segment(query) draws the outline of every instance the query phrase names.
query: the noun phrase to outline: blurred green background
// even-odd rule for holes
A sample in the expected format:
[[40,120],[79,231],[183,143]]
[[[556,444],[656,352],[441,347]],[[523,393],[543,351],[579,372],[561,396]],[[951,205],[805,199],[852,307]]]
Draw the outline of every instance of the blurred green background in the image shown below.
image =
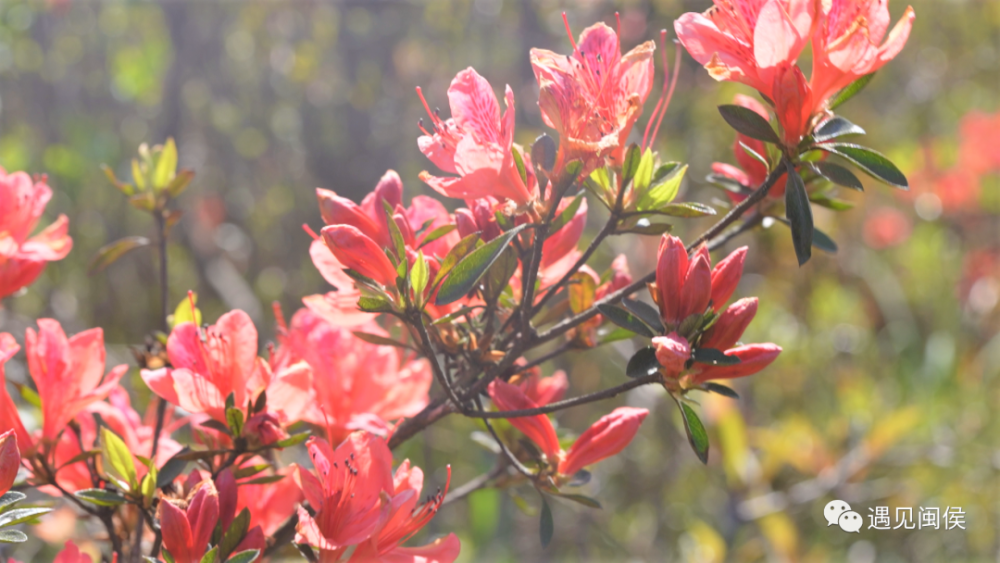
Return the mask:
[[[781,224],[736,242],[752,246],[738,296],[759,295],[761,309],[745,340],[778,342],[786,351],[771,368],[736,385],[741,401],[705,399],[701,407],[713,441],[708,468],[689,451],[674,405],[652,387],[597,406],[560,413],[559,426],[579,431],[620,402],[654,409],[636,440],[623,455],[597,466],[584,492],[600,499],[604,510],[556,505],[556,538],[546,551],[539,546],[537,517],[523,514],[509,491],[482,491],[442,509],[428,533],[458,532],[463,542],[462,561],[996,561],[1000,556],[1000,337],[1000,231],[997,171],[982,177],[971,206],[941,209],[927,155],[933,153],[941,169],[958,162],[960,118],[971,111],[997,112],[1000,87],[1000,3],[995,0],[913,0],[917,22],[906,49],[840,112],[869,131],[866,144],[884,152],[912,176],[915,194],[906,198],[866,178],[866,193],[843,195],[859,206],[842,214],[817,210],[817,224],[841,245],[838,255],[817,254],[803,269],[796,268],[787,232]],[[34,317],[55,317],[71,332],[103,326],[113,357],[128,360],[127,347],[158,326],[153,252],[137,250],[98,275],[87,276],[87,263],[99,247],[124,235],[153,235],[148,216],[130,207],[98,168],[106,162],[124,179],[139,143],[177,138],[181,165],[198,173],[179,204],[186,214],[173,233],[169,254],[172,302],[194,288],[207,321],[234,307],[252,315],[265,341],[274,335],[270,303],[277,300],[289,316],[303,296],[329,289],[309,260],[304,224],[321,226],[313,189],[320,185],[359,201],[388,167],[401,172],[409,196],[431,192],[416,179],[420,170],[433,168],[416,149],[417,121],[423,114],[414,86],[447,115],[445,90],[455,72],[472,65],[498,90],[510,83],[517,99],[517,141],[527,144],[543,130],[528,53],[530,46],[569,51],[560,13],[567,9],[575,33],[620,11],[624,48],[655,37],[682,13],[707,9],[708,0],[601,1],[507,0],[126,2],[63,0],[0,3],[0,166],[47,175],[55,193],[46,217],[67,213],[75,248],[21,295],[3,301],[0,328],[21,338]],[[685,53],[679,84],[656,145],[663,158],[691,164],[681,198],[716,203],[722,195],[702,181],[713,161],[732,162],[732,134],[714,108],[746,88],[712,81]],[[492,455],[468,438],[476,426],[458,418],[445,421],[397,451],[427,469],[433,484],[442,484],[444,464],[453,464],[453,487],[491,468]],[[632,342],[567,357],[544,367],[567,369],[573,395],[620,383]],[[868,507],[963,507],[966,529],[868,530]],[[655,237],[617,239],[592,262],[604,267],[617,252],[628,252],[635,275],[647,273],[655,257]],[[867,520],[859,535],[826,526],[822,507],[835,497],[846,501]],[[675,233],[691,239],[712,220],[679,220]],[[876,235],[888,207],[898,209],[888,237]],[[13,362],[8,378],[23,382],[24,370]],[[896,0],[889,6],[895,22],[907,4]],[[522,488],[527,505],[538,507],[537,494]]]

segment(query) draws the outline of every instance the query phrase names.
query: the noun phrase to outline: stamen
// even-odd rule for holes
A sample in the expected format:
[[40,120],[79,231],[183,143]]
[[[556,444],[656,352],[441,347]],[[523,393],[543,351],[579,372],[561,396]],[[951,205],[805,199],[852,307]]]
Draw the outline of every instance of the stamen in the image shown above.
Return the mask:
[[315,240],[319,239],[321,237],[307,224],[303,224],[302,226],[305,232],[308,234]]
[[562,12],[562,16],[564,23],[565,28],[571,44],[575,52],[579,52],[579,50],[574,39],[570,26],[566,12]]

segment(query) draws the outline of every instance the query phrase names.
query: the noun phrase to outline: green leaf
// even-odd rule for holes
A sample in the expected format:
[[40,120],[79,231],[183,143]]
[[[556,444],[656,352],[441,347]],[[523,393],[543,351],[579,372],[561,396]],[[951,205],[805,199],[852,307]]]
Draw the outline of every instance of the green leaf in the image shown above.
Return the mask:
[[0,530],[0,543],[22,543],[28,541],[28,536],[18,530]]
[[276,442],[276,447],[281,448],[286,448],[303,443],[309,438],[310,434],[309,432],[301,432],[303,433],[295,434],[283,440]]
[[817,193],[810,196],[810,200],[812,203],[838,212],[850,210],[854,207],[854,203],[848,201],[830,197],[830,196],[824,193]]
[[100,445],[102,466],[105,473],[113,480],[118,482],[121,488],[131,491],[136,490],[139,484],[131,452],[123,440],[106,427],[102,427],[99,441]]
[[570,202],[564,210],[557,215],[550,226],[549,231],[550,234],[555,233],[567,224],[575,216],[584,200],[584,196],[580,195]]
[[231,431],[227,424],[218,421],[213,419],[209,419],[202,422],[198,425],[200,426],[218,431],[230,436],[232,436]]
[[661,181],[678,168],[680,167],[680,163],[672,161],[663,164],[657,167],[651,178],[651,183],[656,183]]
[[734,399],[739,399],[738,394],[732,389],[724,385],[712,382],[704,383],[705,390],[711,392],[725,396]]
[[643,153],[637,170],[633,179],[633,189],[640,193],[646,190],[649,186],[652,180],[655,162],[655,156],[651,149],[647,148]]
[[199,563],[217,563],[219,560],[219,547],[215,546],[203,555]]
[[528,183],[527,172],[525,164],[519,150],[515,146],[511,146],[511,151],[514,162],[522,182],[526,186]]
[[116,493],[102,489],[96,489],[92,488],[78,491],[72,494],[79,499],[99,506],[104,506],[111,507],[120,505],[128,502],[128,499]]
[[74,456],[62,464],[57,470],[67,467],[73,464],[81,462],[100,455],[100,450],[89,450]]
[[728,124],[739,133],[754,139],[775,144],[780,144],[780,139],[767,120],[751,109],[736,105],[723,105],[718,107],[720,113]]
[[655,347],[648,346],[639,350],[630,358],[626,367],[626,376],[633,379],[645,377],[653,374],[659,371],[662,367],[656,357]]
[[394,218],[395,211],[387,200],[382,200],[383,208],[386,218],[394,251],[395,258],[401,262],[405,262],[406,258],[406,244],[399,227]]
[[411,286],[415,297],[419,302],[421,298],[429,280],[429,268],[426,259],[421,251],[418,251],[416,259],[410,271]]
[[224,560],[239,544],[243,539],[249,529],[250,520],[251,516],[248,508],[244,507],[235,517],[228,528],[223,535],[219,545],[219,550],[220,559]]
[[186,189],[196,174],[191,170],[187,169],[181,169],[176,175],[167,187],[167,191],[171,198],[176,198],[182,194]]
[[712,348],[696,348],[692,355],[692,359],[698,363],[716,366],[728,366],[735,365],[740,363],[740,359],[735,356],[728,356],[722,351]]
[[537,137],[531,148],[531,157],[535,166],[539,166],[546,171],[550,171],[555,163],[557,148],[554,140],[548,135],[544,133]]
[[600,344],[606,344],[618,341],[629,339],[637,335],[631,331],[620,327],[615,327],[614,329],[603,335],[600,341]]
[[625,298],[621,301],[624,307],[631,312],[645,324],[651,328],[657,334],[662,334],[666,331],[662,323],[658,310],[645,302]]
[[791,163],[786,163],[788,180],[785,193],[786,215],[791,227],[793,243],[799,266],[804,264],[810,259],[814,227],[811,208],[802,178]]
[[164,548],[164,549],[161,550],[161,555],[166,563],[175,563],[175,562],[173,557],[168,550]]
[[126,196],[132,196],[135,192],[135,187],[130,184],[126,184],[118,180],[113,170],[105,164],[101,164],[100,167],[110,182]]
[[676,173],[659,183],[654,185],[642,194],[636,204],[636,209],[640,211],[651,210],[656,210],[665,205],[670,203],[675,198],[677,194],[688,167],[685,165]]
[[766,157],[762,155],[741,141],[738,142],[738,143],[742,150],[756,160],[763,164],[768,171],[770,171],[771,167],[769,162]]
[[[230,450],[226,450],[191,450],[175,454],[172,459],[178,459],[186,461],[207,460],[220,455],[228,454]],[[206,426],[203,422],[201,426]]]
[[271,464],[256,464],[258,465],[245,466],[233,471],[233,477],[238,480],[253,476],[269,468]]
[[8,527],[32,520],[41,515],[51,512],[52,508],[40,507],[25,508],[9,510],[0,514],[0,528],[4,527]]
[[168,188],[176,172],[178,157],[176,146],[173,138],[168,138],[158,156],[152,177],[153,188],[157,190],[162,190]]
[[696,202],[685,202],[681,203],[671,203],[659,208],[658,213],[677,217],[688,218],[693,218],[716,215],[717,213],[715,209],[707,205]]
[[448,253],[442,261],[441,266],[432,285],[437,286],[457,264],[463,258],[475,249],[480,239],[480,233],[476,232],[468,235],[460,240]]
[[146,180],[146,172],[144,168],[137,159],[132,159],[131,165],[132,167],[133,180],[139,192],[140,191],[145,191],[147,187]]
[[586,272],[578,272],[571,276],[570,282],[567,287],[568,298],[570,309],[574,314],[579,314],[588,309],[592,306],[596,296],[596,291],[597,285],[593,277]]
[[481,247],[473,251],[459,261],[442,284],[436,298],[436,305],[445,305],[455,302],[470,292],[489,267],[494,263],[513,238],[524,229],[526,225],[522,225],[512,229]]
[[881,154],[869,148],[854,144],[842,143],[825,143],[817,145],[819,149],[838,155],[852,162],[864,171],[873,177],[890,185],[901,189],[908,190],[908,182],[905,176],[894,164]]
[[143,191],[130,196],[128,202],[135,208],[147,212],[153,212],[156,208],[156,196],[151,192]]
[[422,248],[427,245],[445,236],[455,230],[457,226],[453,224],[448,224],[437,228],[428,233],[423,239],[418,248]]
[[359,298],[358,307],[361,311],[373,313],[388,312],[393,310],[392,304],[388,299],[381,297],[375,297],[363,296]]
[[155,494],[157,488],[158,472],[155,466],[150,462],[147,473],[144,476],[140,484],[140,493],[142,494],[144,501],[144,506],[151,506],[151,502]]
[[255,561],[260,557],[260,550],[252,549],[254,550],[248,550],[242,551],[234,555],[227,559],[227,563],[251,563]]
[[266,390],[262,390],[254,402],[252,408],[251,414],[258,413],[266,411],[267,405],[267,395]]
[[837,185],[860,191],[864,191],[863,185],[858,177],[845,167],[835,163],[825,161],[813,162],[812,166],[818,174]]
[[835,116],[820,124],[816,127],[813,133],[813,140],[816,142],[824,142],[838,137],[854,135],[864,135],[867,133],[861,127],[840,116]]
[[37,392],[26,384],[21,384],[14,382],[12,382],[19,392],[24,400],[34,407],[41,409],[41,399]]
[[487,302],[491,302],[497,299],[505,289],[516,270],[519,262],[516,251],[512,247],[507,246],[496,261],[487,271],[483,279],[483,296]]
[[834,110],[863,90],[872,79],[875,72],[862,76],[847,86],[835,95],[833,99],[829,103],[829,109]]
[[642,152],[636,143],[632,143],[627,149],[622,166],[622,186],[627,186],[630,181],[634,178],[639,168],[642,156]]
[[172,483],[176,477],[182,474],[187,467],[188,461],[175,457],[169,459],[158,472],[157,481],[157,488],[162,488]]
[[816,248],[831,254],[837,253],[838,247],[835,241],[826,234],[818,229],[814,229],[813,236],[813,240],[812,244]]
[[25,499],[26,495],[18,491],[9,491],[0,496],[0,509],[10,506]]
[[686,433],[690,444],[699,459],[703,464],[707,464],[709,449],[709,442],[707,433],[701,421],[693,409],[686,403],[675,399],[681,411]]
[[578,494],[560,493],[554,493],[555,496],[578,503],[591,508],[602,509],[601,505],[597,500],[587,496]]
[[225,415],[229,429],[230,429],[234,437],[241,437],[245,419],[242,410],[234,407],[230,407],[225,410]]
[[149,238],[138,236],[128,236],[100,248],[91,260],[88,266],[88,274],[92,275],[101,271],[119,259],[131,250],[148,246],[150,242]]
[[548,503],[543,495],[540,516],[540,527],[539,531],[541,544],[543,548],[548,546],[551,541],[554,534],[554,521],[552,513]]
[[615,324],[637,334],[651,338],[655,335],[652,330],[639,320],[640,319],[628,311],[617,306],[605,303],[598,305],[598,309],[603,316]]

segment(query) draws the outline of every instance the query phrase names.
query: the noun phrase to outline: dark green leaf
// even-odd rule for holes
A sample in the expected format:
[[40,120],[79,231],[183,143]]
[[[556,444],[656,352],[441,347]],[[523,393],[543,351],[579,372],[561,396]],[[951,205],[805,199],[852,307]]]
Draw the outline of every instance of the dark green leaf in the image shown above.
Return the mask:
[[157,488],[162,488],[172,483],[176,477],[182,474],[186,468],[189,461],[180,459],[175,456],[165,463],[158,473],[157,484]]
[[839,137],[853,135],[865,135],[866,133],[861,127],[856,125],[842,117],[834,116],[817,126],[813,133],[813,138],[815,142],[824,142]]
[[709,442],[707,433],[702,423],[697,415],[694,411],[688,404],[678,400],[677,403],[681,410],[686,432],[689,442],[697,456],[703,464],[707,464],[709,449]]
[[73,493],[75,497],[90,503],[100,506],[115,506],[128,502],[126,498],[113,492],[101,489],[85,489]]
[[657,359],[655,350],[652,346],[647,346],[637,351],[629,360],[626,369],[626,375],[630,378],[639,378],[648,376],[653,374],[660,370],[662,366]]
[[395,211],[387,200],[382,200],[384,210],[396,259],[404,263],[406,259],[406,244],[399,227],[394,218]]
[[748,137],[770,143],[780,144],[780,139],[767,120],[751,109],[736,105],[723,105],[718,107],[719,111],[728,124],[737,131]]
[[630,311],[657,334],[663,334],[665,329],[660,318],[659,310],[644,302],[630,299],[623,299],[622,303],[626,309]]
[[859,145],[844,143],[824,143],[816,147],[829,152],[841,156],[855,164],[864,171],[873,177],[888,184],[901,189],[908,190],[908,182],[905,176],[895,165],[884,156],[873,150]]
[[271,464],[256,464],[258,465],[245,466],[233,471],[233,477],[238,480],[253,476],[269,468]]
[[437,274],[434,281],[435,287],[451,271],[460,260],[475,249],[480,239],[480,233],[476,232],[468,235],[460,240],[448,253],[445,257]]
[[706,176],[706,180],[716,186],[732,193],[743,193],[747,188],[735,180],[726,176],[719,174],[713,173]]
[[814,227],[811,208],[804,184],[799,174],[791,163],[786,163],[788,180],[785,193],[786,215],[791,225],[793,244],[800,267],[810,259]]
[[515,272],[519,263],[516,251],[512,247],[507,246],[496,261],[489,269],[484,277],[484,290],[483,295],[487,302],[491,302],[497,299],[507,286],[511,278]]
[[620,327],[627,329],[637,334],[651,338],[655,335],[652,330],[640,321],[639,318],[632,314],[628,311],[617,306],[605,303],[598,305],[598,309],[604,317]]
[[209,419],[202,422],[198,425],[200,426],[212,429],[223,433],[232,436],[230,428],[227,425],[223,423],[213,419]]
[[51,512],[52,508],[38,507],[26,508],[9,510],[0,514],[0,528],[11,526],[32,520],[41,515]]
[[860,191],[864,191],[863,186],[859,178],[848,169],[838,164],[825,161],[820,161],[812,164],[813,168],[822,176],[831,182],[837,185]]
[[671,203],[661,207],[658,209],[659,213],[677,217],[692,218],[716,215],[717,213],[715,209],[707,205],[696,202],[685,202],[681,203]]
[[359,331],[353,331],[352,334],[361,340],[373,344],[391,346],[413,350],[417,350],[408,344],[383,336]]
[[653,183],[659,182],[665,178],[680,167],[680,162],[668,162],[657,167],[652,176],[651,181]]
[[642,151],[635,142],[627,148],[622,167],[622,186],[626,186],[634,177],[639,167],[640,161],[642,157]]
[[831,239],[828,235],[817,229],[814,229],[813,236],[813,241],[812,243],[814,247],[819,249],[828,253],[834,254],[838,251],[838,247],[835,241]]
[[540,517],[540,540],[543,548],[548,546],[554,534],[554,519],[550,508],[543,495]]
[[259,559],[260,551],[255,549],[253,550],[246,550],[235,554],[225,561],[227,563],[251,563]]
[[696,362],[709,365],[718,366],[728,366],[735,365],[740,363],[740,359],[735,356],[729,356],[719,350],[712,348],[697,348],[692,355],[692,359]]
[[582,486],[587,484],[591,481],[592,477],[591,473],[585,469],[581,469],[576,472],[571,478],[567,485],[573,487],[577,487]]
[[219,551],[220,559],[224,560],[239,544],[243,539],[249,528],[250,520],[251,516],[248,508],[244,507],[232,521],[229,527],[222,536],[219,546]]
[[266,390],[263,390],[258,396],[253,405],[253,412],[256,413],[264,412],[266,410],[267,402],[267,397]]
[[606,344],[618,341],[629,339],[637,335],[631,331],[620,327],[615,327],[614,329],[603,335],[600,341],[600,344]]
[[591,508],[602,509],[601,505],[597,500],[587,496],[578,494],[560,493],[554,493],[555,496],[578,503]]
[[0,496],[0,510],[8,506],[12,505],[25,499],[26,495],[18,491],[8,491],[8,492]]
[[88,274],[94,274],[99,272],[122,257],[131,250],[148,246],[150,242],[149,238],[138,236],[128,236],[100,248],[91,260],[88,267]]
[[435,229],[426,235],[421,242],[418,248],[421,248],[445,236],[455,230],[457,226],[453,224],[447,224],[449,225],[444,225]]
[[540,167],[546,171],[550,171],[555,163],[557,148],[554,140],[548,135],[544,133],[538,136],[532,146],[531,153],[531,157],[534,165]]
[[708,382],[703,385],[707,391],[712,392],[734,399],[739,399],[738,394],[732,389],[726,386],[712,382]]
[[0,543],[22,543],[28,541],[28,536],[18,530],[0,530]]
[[859,93],[873,79],[875,72],[862,76],[837,93],[829,103],[829,110],[835,109]]
[[471,291],[486,271],[497,259],[513,238],[524,229],[525,224],[514,228],[470,253],[457,263],[451,272],[442,284],[436,298],[436,305],[445,305],[455,302]]

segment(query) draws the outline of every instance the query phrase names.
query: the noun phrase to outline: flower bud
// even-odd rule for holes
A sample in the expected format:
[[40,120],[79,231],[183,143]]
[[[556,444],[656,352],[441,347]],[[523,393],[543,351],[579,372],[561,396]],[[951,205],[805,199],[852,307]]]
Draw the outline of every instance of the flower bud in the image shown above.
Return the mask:
[[[550,461],[558,460],[561,449],[557,436],[554,428],[546,415],[540,414],[534,416],[510,418],[509,423],[522,432],[537,445]],[[527,398],[519,387],[500,380],[496,380],[489,385],[488,392],[494,403],[500,411],[517,410],[537,408],[539,406],[535,402]]]
[[663,367],[666,376],[671,377],[677,377],[684,371],[686,362],[690,359],[691,353],[691,349],[688,340],[672,331],[669,335],[665,336],[656,337],[652,339],[652,343],[656,350],[656,358]]
[[679,319],[683,320],[692,315],[701,315],[707,310],[711,294],[711,267],[707,252],[703,254],[699,252],[689,264],[680,297]]
[[716,265],[712,272],[711,279],[711,300],[713,310],[717,312],[722,308],[732,295],[736,288],[742,275],[747,248],[744,246],[736,250]]
[[664,323],[668,325],[677,325],[683,318],[680,314],[680,298],[685,276],[688,269],[688,255],[683,243],[679,238],[669,235],[664,235],[659,246],[656,273],[656,285],[659,296],[657,300]]
[[563,475],[572,475],[587,466],[619,453],[631,442],[648,413],[646,409],[622,407],[616,409],[596,422],[579,437],[569,451],[559,467],[559,473]]
[[740,359],[740,363],[728,366],[708,366],[694,377],[694,384],[700,384],[706,381],[720,379],[729,379],[747,376],[759,372],[775,360],[782,350],[779,346],[772,343],[761,343],[742,346],[725,351],[727,356],[734,356]]
[[321,232],[324,240],[337,259],[348,268],[352,269],[384,286],[393,287],[397,276],[395,269],[381,248],[370,238],[366,236],[356,227],[348,225],[335,225],[323,228]]
[[12,486],[17,475],[21,460],[18,448],[16,436],[13,430],[9,430],[0,435],[0,496],[4,495]]
[[754,317],[757,311],[758,303],[757,297],[740,299],[734,303],[722,313],[716,322],[705,334],[700,343],[700,347],[709,348],[725,351],[734,346]]

